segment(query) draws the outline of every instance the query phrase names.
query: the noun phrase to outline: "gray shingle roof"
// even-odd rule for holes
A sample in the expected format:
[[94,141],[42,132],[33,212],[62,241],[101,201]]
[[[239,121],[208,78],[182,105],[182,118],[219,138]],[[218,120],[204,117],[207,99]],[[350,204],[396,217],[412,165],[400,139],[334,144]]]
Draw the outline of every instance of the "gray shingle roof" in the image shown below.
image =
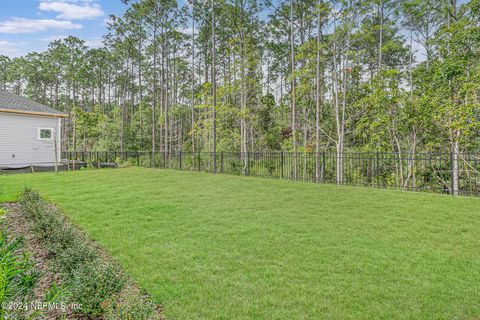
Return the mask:
[[0,112],[3,109],[11,110],[21,112],[29,112],[42,113],[54,115],[63,115],[63,112],[50,108],[46,106],[24,98],[8,92],[0,90]]

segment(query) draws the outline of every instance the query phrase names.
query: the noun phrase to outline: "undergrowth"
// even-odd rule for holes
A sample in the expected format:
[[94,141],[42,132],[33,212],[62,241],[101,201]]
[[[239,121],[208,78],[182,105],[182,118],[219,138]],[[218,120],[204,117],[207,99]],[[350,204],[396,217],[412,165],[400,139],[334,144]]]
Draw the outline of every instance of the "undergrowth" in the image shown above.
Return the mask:
[[139,304],[134,296],[118,304],[117,298],[127,283],[127,277],[124,273],[116,264],[105,258],[81,232],[67,220],[65,216],[43,199],[38,192],[30,189],[25,189],[19,199],[23,213],[30,222],[32,230],[43,242],[52,259],[54,269],[61,274],[62,281],[68,289],[70,302],[81,305],[80,312],[85,315],[92,317],[104,316],[109,319],[150,319],[155,317],[151,303],[142,298]]
[[22,241],[20,238],[10,239],[7,238],[4,231],[0,231],[0,320],[10,318],[12,311],[17,308],[20,304],[24,302],[35,286],[37,282],[38,277],[33,265],[30,260],[28,253],[21,251]]

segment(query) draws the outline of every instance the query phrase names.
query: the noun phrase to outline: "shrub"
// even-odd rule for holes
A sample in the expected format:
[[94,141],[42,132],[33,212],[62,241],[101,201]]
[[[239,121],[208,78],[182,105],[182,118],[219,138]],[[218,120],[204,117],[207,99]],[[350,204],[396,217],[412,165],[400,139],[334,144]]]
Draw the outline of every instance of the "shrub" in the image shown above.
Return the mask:
[[85,236],[69,223],[66,218],[44,201],[36,191],[26,189],[22,194],[19,200],[24,213],[31,222],[33,231],[43,240],[48,251],[52,257],[55,269],[61,273],[63,281],[69,289],[71,301],[82,305],[82,313],[92,316],[102,313],[108,302],[113,295],[121,291],[125,283],[123,273],[111,263],[103,260]]
[[91,247],[86,241],[79,241],[71,245],[73,246],[66,247],[57,252],[56,259],[56,268],[60,272],[70,277],[71,277],[80,266],[99,259],[98,255]]
[[156,306],[152,301],[143,299],[135,295],[127,297],[127,300],[120,303],[114,300],[107,310],[105,317],[106,320],[142,320],[163,319],[158,315],[156,313]]
[[[22,242],[20,239],[8,240],[4,233],[0,231],[0,305],[5,306],[10,302],[17,302],[22,301],[35,286],[37,282],[38,277],[27,253],[21,253],[21,248]],[[8,308],[0,308],[0,319],[5,319],[7,316]]]
[[79,265],[73,272],[67,281],[69,287],[73,297],[75,297],[75,303],[82,304],[82,311],[87,314],[94,315],[104,311],[103,309],[108,306],[110,298],[116,293],[120,292],[125,283],[124,278],[119,270],[108,263],[104,263],[96,260],[84,263]]

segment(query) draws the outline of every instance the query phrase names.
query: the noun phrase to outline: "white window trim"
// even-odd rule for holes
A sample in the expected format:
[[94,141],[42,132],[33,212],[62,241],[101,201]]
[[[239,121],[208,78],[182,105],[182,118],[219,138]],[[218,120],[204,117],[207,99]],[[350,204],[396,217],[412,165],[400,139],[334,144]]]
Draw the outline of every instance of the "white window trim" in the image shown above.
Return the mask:
[[[54,136],[54,128],[38,128],[37,133],[37,139],[41,141],[53,141],[55,137]],[[41,130],[50,130],[51,132],[51,137],[49,138],[41,138]]]

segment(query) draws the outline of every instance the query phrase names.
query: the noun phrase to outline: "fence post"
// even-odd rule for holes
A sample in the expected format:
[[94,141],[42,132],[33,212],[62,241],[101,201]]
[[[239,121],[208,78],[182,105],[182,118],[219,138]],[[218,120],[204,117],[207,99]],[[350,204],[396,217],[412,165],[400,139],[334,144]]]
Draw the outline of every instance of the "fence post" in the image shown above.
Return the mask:
[[199,150],[197,155],[198,163],[198,172],[202,171],[201,170],[201,159],[200,152]]
[[453,176],[454,174],[453,157],[453,153],[454,152],[450,151],[450,195],[454,196],[454,180]]
[[326,171],[326,153],[324,150],[322,153],[322,182],[325,177]]
[[179,154],[179,168],[181,172],[182,170],[182,151],[180,151]]
[[196,165],[195,160],[195,152],[193,149],[191,153],[191,158],[192,164],[191,171],[193,170],[194,173]]
[[221,155],[221,164],[220,173],[223,174],[224,172],[224,152],[222,151],[220,155]]
[[450,178],[451,184],[451,190],[450,194],[453,196],[458,196],[459,194],[459,171],[458,158],[459,158],[458,154],[458,150],[451,150],[450,153],[450,160],[451,180]]
[[284,153],[282,150],[281,155],[281,179],[285,178],[284,177]]
[[377,150],[376,155],[376,159],[375,170],[376,180],[377,188],[381,187],[380,186],[380,182],[379,177],[380,179],[379,172],[379,153]]

